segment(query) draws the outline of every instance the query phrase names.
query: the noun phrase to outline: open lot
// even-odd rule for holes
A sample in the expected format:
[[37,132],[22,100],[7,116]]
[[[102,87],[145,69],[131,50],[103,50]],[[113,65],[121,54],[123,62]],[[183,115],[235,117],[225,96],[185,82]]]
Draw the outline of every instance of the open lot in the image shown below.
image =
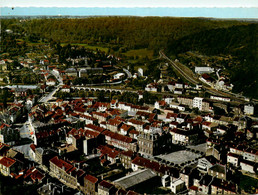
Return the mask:
[[182,150],[180,151],[174,152],[169,154],[163,155],[161,155],[157,156],[157,157],[170,162],[177,164],[185,163],[189,161],[195,160],[201,156],[201,154],[194,153],[190,151]]

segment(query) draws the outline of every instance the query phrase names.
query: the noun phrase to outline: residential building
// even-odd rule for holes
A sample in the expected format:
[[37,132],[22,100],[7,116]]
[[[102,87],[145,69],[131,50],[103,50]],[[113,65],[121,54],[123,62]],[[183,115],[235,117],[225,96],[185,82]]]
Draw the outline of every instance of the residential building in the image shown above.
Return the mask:
[[73,165],[61,159],[57,156],[55,156],[55,157],[49,160],[50,164],[50,170],[51,174],[55,176],[57,178],[63,183],[69,187],[75,189],[80,185],[78,181],[81,177],[82,179],[85,173],[83,170],[75,168]]
[[88,175],[85,176],[84,179],[83,193],[89,195],[95,195],[97,192],[97,186],[98,180],[97,178],[93,176],[88,174]]
[[5,176],[10,176],[11,173],[15,171],[16,167],[15,165],[16,161],[16,160],[11,158],[5,157],[4,157],[0,159],[0,170],[1,174],[3,174]]
[[98,195],[108,195],[115,194],[116,190],[115,186],[112,184],[104,180],[102,181],[98,184]]
[[244,113],[247,115],[253,115],[254,113],[254,106],[250,105],[245,105],[244,108]]

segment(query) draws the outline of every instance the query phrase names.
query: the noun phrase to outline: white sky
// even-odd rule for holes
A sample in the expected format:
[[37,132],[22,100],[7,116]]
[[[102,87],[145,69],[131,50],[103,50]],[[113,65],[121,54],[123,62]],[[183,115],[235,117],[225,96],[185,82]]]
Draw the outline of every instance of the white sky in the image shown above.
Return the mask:
[[0,0],[0,6],[3,7],[254,7],[258,8],[258,0]]

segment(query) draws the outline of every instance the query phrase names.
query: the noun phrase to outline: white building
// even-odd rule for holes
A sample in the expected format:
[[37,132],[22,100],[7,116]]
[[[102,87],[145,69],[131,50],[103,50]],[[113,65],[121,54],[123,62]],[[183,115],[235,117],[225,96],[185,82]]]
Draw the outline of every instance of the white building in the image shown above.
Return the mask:
[[247,115],[253,115],[254,113],[254,106],[250,105],[245,105],[244,108],[244,113]]
[[199,108],[197,109],[202,110],[202,104],[203,98],[199,97],[195,97],[193,100],[193,108]]
[[239,164],[239,158],[240,156],[236,154],[232,153],[228,153],[227,156],[227,163],[230,163],[234,165],[234,166],[238,166]]
[[195,67],[195,73],[199,74],[210,73],[214,72],[214,68],[208,67]]
[[114,75],[114,79],[122,79],[123,76],[124,78],[125,74],[123,73],[118,73]]

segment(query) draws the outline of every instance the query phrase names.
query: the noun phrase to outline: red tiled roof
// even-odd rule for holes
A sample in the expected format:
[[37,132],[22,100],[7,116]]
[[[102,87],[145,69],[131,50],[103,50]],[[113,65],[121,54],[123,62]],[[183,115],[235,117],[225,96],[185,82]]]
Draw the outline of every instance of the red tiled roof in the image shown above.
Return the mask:
[[198,187],[196,186],[192,186],[188,188],[195,191],[198,191]]
[[122,130],[127,131],[131,128],[135,128],[133,126],[125,124],[123,124],[120,129],[124,129]]
[[105,131],[102,133],[106,136],[112,137],[110,138],[113,139],[118,140],[122,142],[130,143],[134,140],[133,139],[127,136],[126,136],[116,133],[109,131]]
[[166,119],[167,118],[168,119],[172,118],[176,118],[178,114],[174,113],[167,113]]
[[137,125],[144,125],[145,123],[141,121],[134,119],[130,119],[129,122],[130,122]]
[[122,151],[121,154],[126,156],[131,157],[133,156],[134,152],[130,150],[126,151]]
[[72,170],[74,168],[73,165],[70,164],[63,160],[58,158],[58,156],[53,157],[51,160],[50,158],[50,162],[51,162],[60,168],[63,168],[64,167],[66,172],[68,172]]
[[87,175],[83,178],[86,180],[90,181],[90,182],[95,184],[98,180],[97,178],[91,175]]
[[97,112],[93,112],[93,116],[94,114],[100,116],[101,116],[105,118],[107,118],[109,115],[106,113]]
[[1,164],[6,167],[9,167],[13,165],[13,164],[17,161],[11,158],[5,157],[4,156],[1,160],[0,158],[0,164]]
[[101,132],[100,133],[104,131],[106,129],[92,124],[88,124],[84,127],[95,131]]
[[85,136],[89,138],[93,138],[97,137],[100,133],[101,132],[90,131],[92,130],[86,130],[85,132]]
[[121,121],[119,121],[115,119],[109,119],[107,122],[107,124],[114,126],[117,126],[121,124]]

